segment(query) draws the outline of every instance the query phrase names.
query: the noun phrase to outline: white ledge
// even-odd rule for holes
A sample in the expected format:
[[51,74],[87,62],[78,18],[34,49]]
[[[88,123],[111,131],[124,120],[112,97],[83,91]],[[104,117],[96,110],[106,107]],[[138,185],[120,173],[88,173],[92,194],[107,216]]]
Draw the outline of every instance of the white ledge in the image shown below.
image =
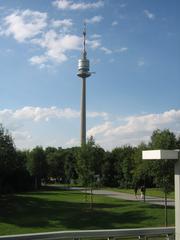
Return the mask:
[[178,159],[178,155],[179,151],[173,150],[146,150],[142,152],[142,159],[145,160],[176,160]]

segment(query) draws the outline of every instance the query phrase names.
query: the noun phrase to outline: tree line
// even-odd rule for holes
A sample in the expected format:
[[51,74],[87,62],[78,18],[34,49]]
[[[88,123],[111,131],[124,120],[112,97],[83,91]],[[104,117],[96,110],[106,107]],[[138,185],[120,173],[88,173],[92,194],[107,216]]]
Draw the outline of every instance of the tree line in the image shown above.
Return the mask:
[[173,189],[174,181],[174,165],[173,161],[142,161],[142,150],[151,149],[180,149],[180,137],[176,137],[174,133],[167,129],[161,130],[157,129],[153,132],[150,140],[148,144],[142,143],[135,147],[130,145],[123,146],[114,148],[112,151],[105,151],[103,148],[96,144],[93,138],[88,139],[87,143],[81,147],[73,147],[64,149],[60,147],[46,147],[44,150],[42,146],[37,146],[31,150],[20,150],[16,149],[12,138],[9,132],[0,124],[0,194],[31,190],[40,188],[42,183],[50,183],[55,182],[65,184],[79,184],[90,188],[106,186],[109,187],[132,188],[136,185],[137,186],[145,185],[147,187],[162,187],[166,193]]

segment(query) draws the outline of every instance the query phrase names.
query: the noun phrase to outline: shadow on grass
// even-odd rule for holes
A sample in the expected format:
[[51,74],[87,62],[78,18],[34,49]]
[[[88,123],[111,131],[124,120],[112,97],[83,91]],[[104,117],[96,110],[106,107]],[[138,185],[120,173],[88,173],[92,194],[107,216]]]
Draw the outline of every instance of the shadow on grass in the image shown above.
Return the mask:
[[[49,228],[57,228],[57,230],[72,229],[100,229],[117,228],[122,228],[133,225],[139,225],[137,224],[148,220],[153,221],[155,217],[145,215],[144,210],[139,208],[138,210],[134,207],[133,203],[129,202],[107,203],[94,203],[93,210],[89,210],[89,204],[82,202],[78,202],[68,201],[60,199],[63,192],[47,192],[37,192],[24,195],[9,195],[1,197],[0,202],[0,207],[1,211],[0,216],[0,223],[6,223],[15,225],[19,227],[27,227],[31,228],[42,227],[46,230]],[[56,197],[54,199],[48,198],[48,194],[54,195]],[[73,198],[72,191],[71,194],[67,193],[69,198]],[[46,198],[41,198],[41,195],[46,195]],[[59,200],[56,198],[59,193]],[[36,194],[39,196],[32,196]]]
[[[164,210],[165,206],[163,205],[153,204],[148,203],[144,204],[141,204],[140,208],[144,209],[148,207],[147,206],[146,204],[148,204],[152,210],[160,209]],[[168,209],[174,210],[174,206],[167,206]]]
[[31,192],[23,192],[20,194],[33,195],[46,195],[44,196],[51,195],[61,195],[59,194],[63,195],[67,195],[67,192],[71,192],[71,194],[82,195],[83,193],[75,189],[61,188],[54,186],[44,186],[39,190]]

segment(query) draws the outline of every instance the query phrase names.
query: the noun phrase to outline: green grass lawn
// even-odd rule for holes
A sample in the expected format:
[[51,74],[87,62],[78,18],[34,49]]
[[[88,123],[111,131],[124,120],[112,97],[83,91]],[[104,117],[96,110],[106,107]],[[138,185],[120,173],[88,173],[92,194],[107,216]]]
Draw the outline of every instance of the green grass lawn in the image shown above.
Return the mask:
[[[162,190],[157,188],[147,188],[146,191],[146,195],[150,196],[159,197],[160,197],[164,198],[164,194]],[[108,188],[108,190],[116,191],[121,192],[127,193],[134,194],[134,189],[128,189],[112,188]],[[169,199],[170,198],[173,199],[175,198],[174,193],[175,192],[172,192],[167,195]],[[140,195],[140,190],[138,190],[138,194]]]
[[[33,192],[24,194],[6,195],[0,196],[0,235],[51,231],[89,229],[101,229],[120,228],[153,227],[164,226],[164,208],[160,206],[151,205],[141,202],[127,201],[116,199],[100,196],[94,196],[94,206],[93,210],[89,210],[89,204],[84,202],[84,194],[80,192],[76,191],[52,190],[47,190],[45,191]],[[168,211],[169,221],[169,225],[174,225],[174,209],[169,207]]]

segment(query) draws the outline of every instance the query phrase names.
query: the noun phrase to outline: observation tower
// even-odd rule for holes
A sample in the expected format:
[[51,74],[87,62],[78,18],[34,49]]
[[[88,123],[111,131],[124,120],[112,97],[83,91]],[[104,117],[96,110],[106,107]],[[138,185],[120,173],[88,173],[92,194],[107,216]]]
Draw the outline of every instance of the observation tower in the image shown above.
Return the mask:
[[86,78],[90,77],[92,73],[88,70],[90,70],[90,66],[89,61],[87,58],[86,43],[86,24],[84,24],[83,39],[83,49],[81,57],[78,61],[78,71],[77,76],[81,78],[82,80],[82,87],[81,104],[81,141],[81,146],[85,144],[86,144]]

